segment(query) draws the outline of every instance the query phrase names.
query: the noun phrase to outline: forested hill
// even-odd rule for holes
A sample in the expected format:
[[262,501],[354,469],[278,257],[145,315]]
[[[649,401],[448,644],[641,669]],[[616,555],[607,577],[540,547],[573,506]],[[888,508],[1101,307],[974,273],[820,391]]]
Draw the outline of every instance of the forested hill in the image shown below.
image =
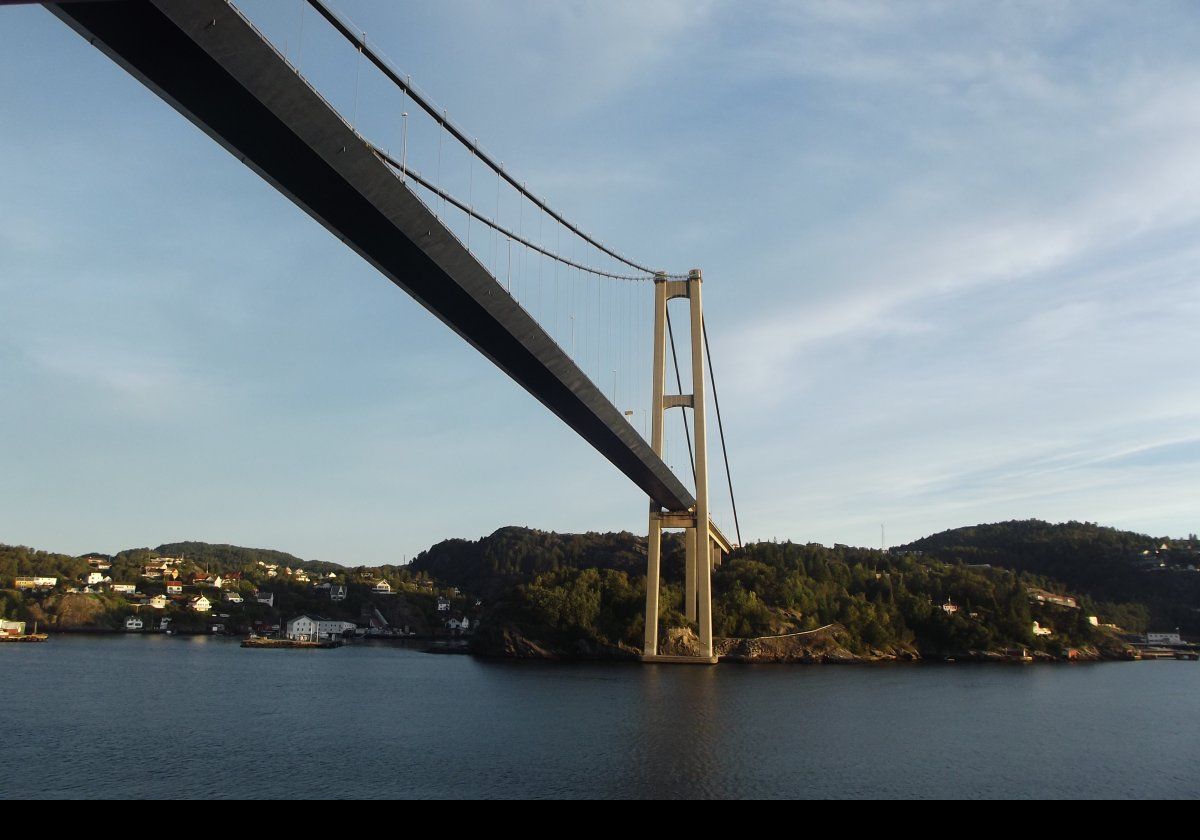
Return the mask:
[[1157,537],[1081,522],[1054,524],[1038,520],[1018,520],[949,530],[916,541],[898,550],[919,552],[934,560],[972,565],[986,564],[1051,579],[1099,600],[1136,601],[1147,605],[1154,623],[1165,628],[1179,626],[1200,633],[1200,574],[1193,569],[1200,565],[1200,543],[1193,534],[1186,540]]
[[[563,534],[511,526],[502,528],[479,540],[451,539],[440,542],[416,556],[410,567],[413,572],[424,572],[433,578],[490,599],[518,584],[528,582],[540,575],[567,569],[591,568],[617,571],[636,576],[645,574],[646,539],[627,532],[609,533]],[[677,534],[664,535],[664,561],[667,574],[682,574],[682,539]]]
[[306,561],[288,553],[269,549],[248,548],[224,544],[214,544],[192,541],[162,544],[152,551],[159,556],[176,557],[185,557],[202,567],[210,565],[215,569],[236,569],[250,567],[260,562],[321,572],[343,570],[338,564],[319,561]]

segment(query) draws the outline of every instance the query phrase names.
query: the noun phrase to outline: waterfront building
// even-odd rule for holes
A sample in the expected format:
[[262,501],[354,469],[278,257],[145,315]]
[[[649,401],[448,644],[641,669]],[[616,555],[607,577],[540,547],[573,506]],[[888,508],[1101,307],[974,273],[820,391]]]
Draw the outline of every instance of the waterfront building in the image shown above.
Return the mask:
[[317,630],[319,638],[340,638],[348,634],[352,634],[357,630],[357,626],[353,623],[340,620],[318,617],[318,626]]
[[1163,645],[1167,646],[1184,644],[1178,631],[1173,633],[1147,633],[1145,637],[1145,643],[1149,645]]
[[318,623],[316,618],[306,615],[302,615],[285,621],[285,633],[288,639],[313,641],[317,641],[317,629]]
[[141,631],[144,627],[143,619],[137,616],[127,616],[124,626],[126,631]]
[[26,622],[20,621],[16,621],[0,619],[0,635],[9,636],[21,636],[25,635]]

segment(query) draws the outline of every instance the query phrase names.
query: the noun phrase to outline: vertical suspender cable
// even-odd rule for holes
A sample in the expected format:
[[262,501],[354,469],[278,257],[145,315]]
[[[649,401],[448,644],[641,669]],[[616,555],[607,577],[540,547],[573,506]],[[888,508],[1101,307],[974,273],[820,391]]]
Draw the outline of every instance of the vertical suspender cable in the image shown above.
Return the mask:
[[723,426],[712,361],[711,352],[708,342],[706,324],[701,318],[703,339],[708,365],[709,380],[712,387],[713,399],[717,417],[719,433],[724,461],[736,533],[739,545],[743,544],[742,540],[731,476],[725,437],[723,430]]

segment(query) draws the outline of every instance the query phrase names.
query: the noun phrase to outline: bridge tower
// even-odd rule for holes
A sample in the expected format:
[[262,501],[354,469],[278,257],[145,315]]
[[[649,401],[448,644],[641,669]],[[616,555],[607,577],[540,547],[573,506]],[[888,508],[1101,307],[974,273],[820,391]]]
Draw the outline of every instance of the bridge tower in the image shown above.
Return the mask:
[[[644,648],[642,661],[715,664],[717,660],[713,649],[711,583],[712,571],[732,546],[710,521],[709,508],[706,431],[705,368],[702,297],[702,271],[694,268],[684,280],[675,280],[660,272],[655,278],[652,391],[651,446],[660,459],[664,452],[664,424],[666,411],[673,408],[692,409],[695,437],[694,463],[696,487],[694,508],[682,511],[663,510],[654,500],[650,501]],[[696,623],[699,639],[699,653],[694,656],[667,656],[658,654],[658,632],[662,533],[664,529],[683,529],[685,533],[685,616]],[[689,302],[692,394],[665,394],[666,373],[667,307],[670,300],[685,297]]]

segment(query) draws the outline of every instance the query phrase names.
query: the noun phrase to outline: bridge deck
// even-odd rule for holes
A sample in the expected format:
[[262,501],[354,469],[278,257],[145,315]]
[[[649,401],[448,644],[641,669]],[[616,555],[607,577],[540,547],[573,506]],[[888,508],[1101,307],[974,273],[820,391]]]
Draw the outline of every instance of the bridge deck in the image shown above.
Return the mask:
[[692,495],[625,418],[536,321],[515,302],[502,286],[306,81],[224,0],[116,0],[51,4],[54,13],[297,204],[513,378],[622,471],[656,503],[669,510],[685,510],[695,505]]

